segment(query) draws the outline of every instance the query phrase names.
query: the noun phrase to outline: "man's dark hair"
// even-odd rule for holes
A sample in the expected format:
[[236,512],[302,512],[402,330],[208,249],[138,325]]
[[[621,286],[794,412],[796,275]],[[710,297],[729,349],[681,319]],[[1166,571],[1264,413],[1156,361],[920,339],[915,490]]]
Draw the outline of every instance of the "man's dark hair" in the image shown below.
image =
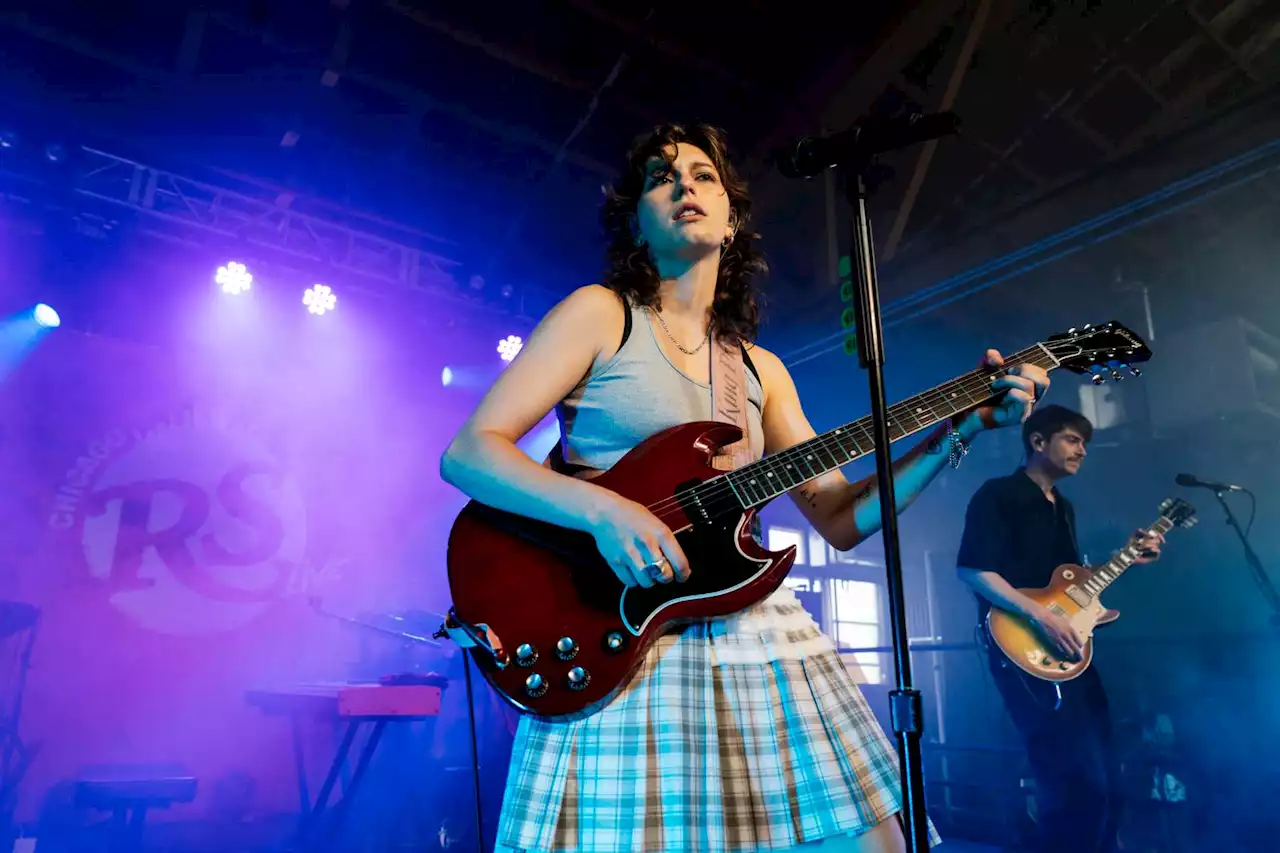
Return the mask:
[[1033,452],[1031,445],[1031,436],[1038,434],[1048,441],[1056,434],[1070,428],[1079,433],[1086,443],[1092,439],[1093,424],[1083,415],[1060,405],[1052,404],[1037,409],[1023,422],[1022,437],[1025,452],[1029,458]]

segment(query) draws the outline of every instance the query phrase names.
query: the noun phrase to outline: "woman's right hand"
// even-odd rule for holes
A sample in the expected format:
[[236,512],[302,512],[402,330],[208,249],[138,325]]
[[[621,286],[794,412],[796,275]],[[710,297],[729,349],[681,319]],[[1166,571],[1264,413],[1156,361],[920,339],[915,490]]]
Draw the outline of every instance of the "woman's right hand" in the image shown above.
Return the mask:
[[591,530],[599,552],[623,584],[629,587],[651,587],[656,583],[688,580],[690,569],[687,558],[670,528],[644,506],[610,492]]

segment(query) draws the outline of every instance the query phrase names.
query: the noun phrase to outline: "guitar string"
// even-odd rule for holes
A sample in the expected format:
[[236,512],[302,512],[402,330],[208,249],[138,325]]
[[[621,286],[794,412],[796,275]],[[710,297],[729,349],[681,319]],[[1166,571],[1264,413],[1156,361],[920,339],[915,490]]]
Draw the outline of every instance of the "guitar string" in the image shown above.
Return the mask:
[[[701,483],[684,494],[665,498],[647,508],[661,518],[672,510],[683,510],[683,501],[692,497],[708,509],[708,516],[717,517],[727,509],[744,509],[736,491],[726,472]],[[1038,345],[1013,355],[996,373],[976,371],[936,387],[916,396],[932,411],[936,404],[948,405],[947,392],[961,392],[971,395],[988,388],[992,382],[1013,368],[1029,362],[1034,355],[1045,353]],[[841,432],[838,436],[834,430],[822,436],[813,444],[805,442],[766,458],[774,464],[785,464],[787,459],[799,460],[804,453],[825,452],[834,460],[829,451],[834,447],[841,447],[844,436],[851,434],[861,434],[864,439],[873,439],[866,427],[860,424],[864,418],[840,428]],[[906,402],[890,407],[888,414],[892,417],[897,409],[899,413],[905,410]],[[868,450],[842,464],[847,464],[874,451]],[[932,395],[942,398],[935,403],[922,400]],[[800,481],[805,482],[822,475],[817,474]],[[725,498],[731,498],[732,502],[726,506]],[[682,531],[692,525],[684,525]],[[916,432],[928,427],[919,427]],[[946,418],[939,418],[936,423]]]
[[[711,517],[718,517],[728,511],[750,508],[744,506],[727,472],[703,482],[683,496],[668,497],[649,508],[661,517],[673,510],[682,510],[682,497],[695,497]],[[960,392],[972,397],[989,388],[991,382],[1027,361],[1039,348],[1033,347],[1014,355],[996,372],[975,371],[916,396],[916,400],[935,394],[940,400],[927,404],[931,412],[936,404],[949,405],[947,392],[954,394]],[[767,458],[775,465],[790,464],[790,468],[804,456],[811,458],[817,453],[825,452],[833,461],[837,458],[830,451],[835,447],[849,453],[841,446],[846,435],[861,435],[863,441],[874,444],[874,440],[868,428],[861,423],[865,418],[840,428],[841,432],[838,436],[834,430],[822,436],[817,436],[818,441],[812,444],[805,442]],[[889,408],[890,419],[907,411],[905,402]],[[840,464],[847,464],[874,451],[868,450]],[[928,427],[920,426],[903,434],[900,438]],[[802,484],[823,475],[819,473],[803,479]],[[812,471],[815,467],[807,462],[803,464]]]
[[[1100,566],[1090,568],[1094,578],[1099,577],[1105,569],[1108,575],[1102,575],[1102,581],[1095,595],[1099,595],[1134,565],[1136,560],[1142,553],[1139,543],[1131,541],[1114,556]],[[1147,529],[1158,531],[1162,534],[1171,531],[1176,525],[1169,517],[1163,515]],[[1130,562],[1120,562],[1127,557]]]

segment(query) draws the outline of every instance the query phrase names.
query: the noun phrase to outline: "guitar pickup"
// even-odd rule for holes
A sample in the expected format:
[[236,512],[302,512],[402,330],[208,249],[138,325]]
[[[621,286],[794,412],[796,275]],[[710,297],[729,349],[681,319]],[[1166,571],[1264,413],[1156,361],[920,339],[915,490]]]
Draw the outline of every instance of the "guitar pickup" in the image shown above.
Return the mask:
[[1072,584],[1066,588],[1065,593],[1076,604],[1082,608],[1086,608],[1092,604],[1093,600],[1093,596],[1087,592]]

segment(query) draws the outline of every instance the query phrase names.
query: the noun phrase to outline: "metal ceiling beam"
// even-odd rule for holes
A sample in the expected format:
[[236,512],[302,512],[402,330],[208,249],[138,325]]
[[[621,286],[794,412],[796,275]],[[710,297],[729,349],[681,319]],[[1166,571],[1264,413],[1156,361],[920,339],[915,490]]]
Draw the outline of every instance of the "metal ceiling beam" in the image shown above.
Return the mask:
[[1239,16],[1250,10],[1241,7],[1257,5],[1252,2],[1234,2],[1219,12],[1211,21],[1203,18],[1190,2],[1183,1],[1183,10],[1197,25],[1204,36],[1226,54],[1240,71],[1256,81],[1259,76],[1242,57],[1224,41],[1220,33],[1235,23]]
[[175,73],[180,77],[186,79],[192,75],[197,65],[202,46],[205,29],[208,18],[207,10],[197,7],[188,11],[182,39],[175,62]]
[[268,194],[257,197],[92,148],[78,147],[71,152],[58,178],[51,177],[53,168],[35,154],[24,159],[10,158],[0,173],[1,184],[40,189],[10,195],[42,204],[52,182],[75,203],[68,206],[72,213],[100,213],[111,219],[112,208],[133,210],[149,233],[189,245],[223,249],[231,245],[293,264],[308,274],[319,274],[322,267],[361,278],[369,287],[391,285],[410,290],[457,296],[459,262],[414,244],[422,241],[418,233],[389,223],[380,228],[383,233],[284,207]]
[[167,84],[173,82],[174,76],[170,70],[151,66],[133,59],[96,46],[83,39],[66,32],[32,21],[24,12],[0,12],[0,25],[16,30],[36,39],[49,43],[130,73],[140,79],[159,84]]
[[643,26],[599,5],[591,0],[568,0],[568,4],[583,14],[631,38],[641,38],[648,47],[655,51],[713,74],[723,81],[752,94],[763,95],[776,99],[777,92],[763,92],[756,86],[715,62],[672,42],[658,38],[650,34],[643,34]]
[[862,114],[897,76],[902,68],[935,37],[939,29],[963,9],[965,0],[918,0],[901,21],[869,55],[863,55],[851,46],[833,63],[826,74],[797,99],[792,110],[762,142],[755,152],[759,157],[789,136],[807,132],[818,132],[846,125]]
[[[444,36],[463,46],[479,51],[497,61],[515,69],[568,89],[593,95],[599,87],[598,83],[585,80],[536,58],[494,43],[472,33],[406,5],[398,0],[386,0],[385,5],[389,10],[410,20],[425,28]],[[662,120],[657,113],[627,99],[610,94],[610,102],[651,123],[659,124]]]
[[[1120,54],[1170,6],[1178,0],[1163,0],[1163,5],[1155,8],[1121,39],[1115,46],[1096,61],[1088,74],[1058,97],[1036,120],[1026,125],[1001,156],[982,171],[945,207],[935,212],[929,222],[916,232],[915,239],[927,234],[954,209],[962,206],[962,199],[971,191],[982,184],[1038,130],[1051,118],[1059,118],[1079,104],[1086,103],[1124,61]],[[1030,205],[1043,192],[1051,192],[1056,188],[1077,182],[1082,174],[1078,172],[1063,178],[1047,188],[1013,199],[985,217],[988,221],[1001,219],[1007,211]],[[1112,154],[1090,169],[1100,167],[1112,161],[1124,151],[1117,145]]]
[[765,210],[789,184],[765,167],[770,151],[791,136],[833,130],[847,125],[864,113],[883,92],[888,84],[898,78],[900,70],[931,41],[942,27],[963,9],[965,0],[916,0],[914,6],[905,12],[901,21],[868,56],[860,53],[850,46],[820,79],[794,100],[794,105],[770,133],[765,134],[749,155],[749,161],[757,166],[754,175],[757,204]]
[[1185,133],[1146,146],[1147,155],[1132,149],[1065,183],[1060,183],[1016,206],[974,223],[946,247],[892,272],[893,297],[909,293],[923,283],[939,280],[977,262],[988,252],[989,241],[976,239],[978,233],[999,230],[1005,243],[1028,244],[1041,236],[1158,189],[1203,167],[1210,161],[1229,157],[1275,140],[1280,134],[1280,114],[1273,111],[1280,99],[1280,88],[1263,94],[1224,113],[1203,120]]
[[[464,106],[439,99],[412,86],[348,67],[344,76],[397,99],[407,106],[417,109],[440,112],[503,140],[538,150],[554,157],[560,151],[560,145],[528,129],[482,116]],[[257,38],[265,45],[285,54],[301,57],[312,57],[312,51],[288,44],[269,32],[249,25],[223,13],[215,13],[213,17],[221,25],[239,34]],[[614,177],[615,170],[602,162],[580,154],[569,152],[564,157],[565,161],[594,174],[604,177]]]
[[[982,36],[991,12],[992,0],[980,0],[978,8],[970,24],[946,86],[941,97],[931,111],[936,112],[949,112],[954,104],[965,76],[972,62],[974,52]],[[915,167],[884,245],[883,254],[886,261],[892,258],[902,237],[911,212],[923,184],[939,141],[934,138],[923,145],[917,158]]]
[[[365,73],[347,71],[347,76],[371,88],[396,97],[407,106],[438,111],[501,139],[554,156],[561,146],[528,129],[514,126],[478,115],[466,107],[438,99],[412,87]],[[18,12],[0,12],[0,27],[7,27],[39,40],[96,60],[104,64],[130,73],[140,79],[162,85],[174,85],[182,80],[173,71],[148,65],[126,56],[99,47],[62,31],[30,21],[25,14]],[[310,50],[286,44],[274,35],[248,25],[224,13],[212,12],[208,19],[233,32],[254,38],[283,54],[310,60],[316,59]],[[613,177],[615,170],[602,162],[576,153],[568,153],[564,159],[581,169],[602,177]]]

